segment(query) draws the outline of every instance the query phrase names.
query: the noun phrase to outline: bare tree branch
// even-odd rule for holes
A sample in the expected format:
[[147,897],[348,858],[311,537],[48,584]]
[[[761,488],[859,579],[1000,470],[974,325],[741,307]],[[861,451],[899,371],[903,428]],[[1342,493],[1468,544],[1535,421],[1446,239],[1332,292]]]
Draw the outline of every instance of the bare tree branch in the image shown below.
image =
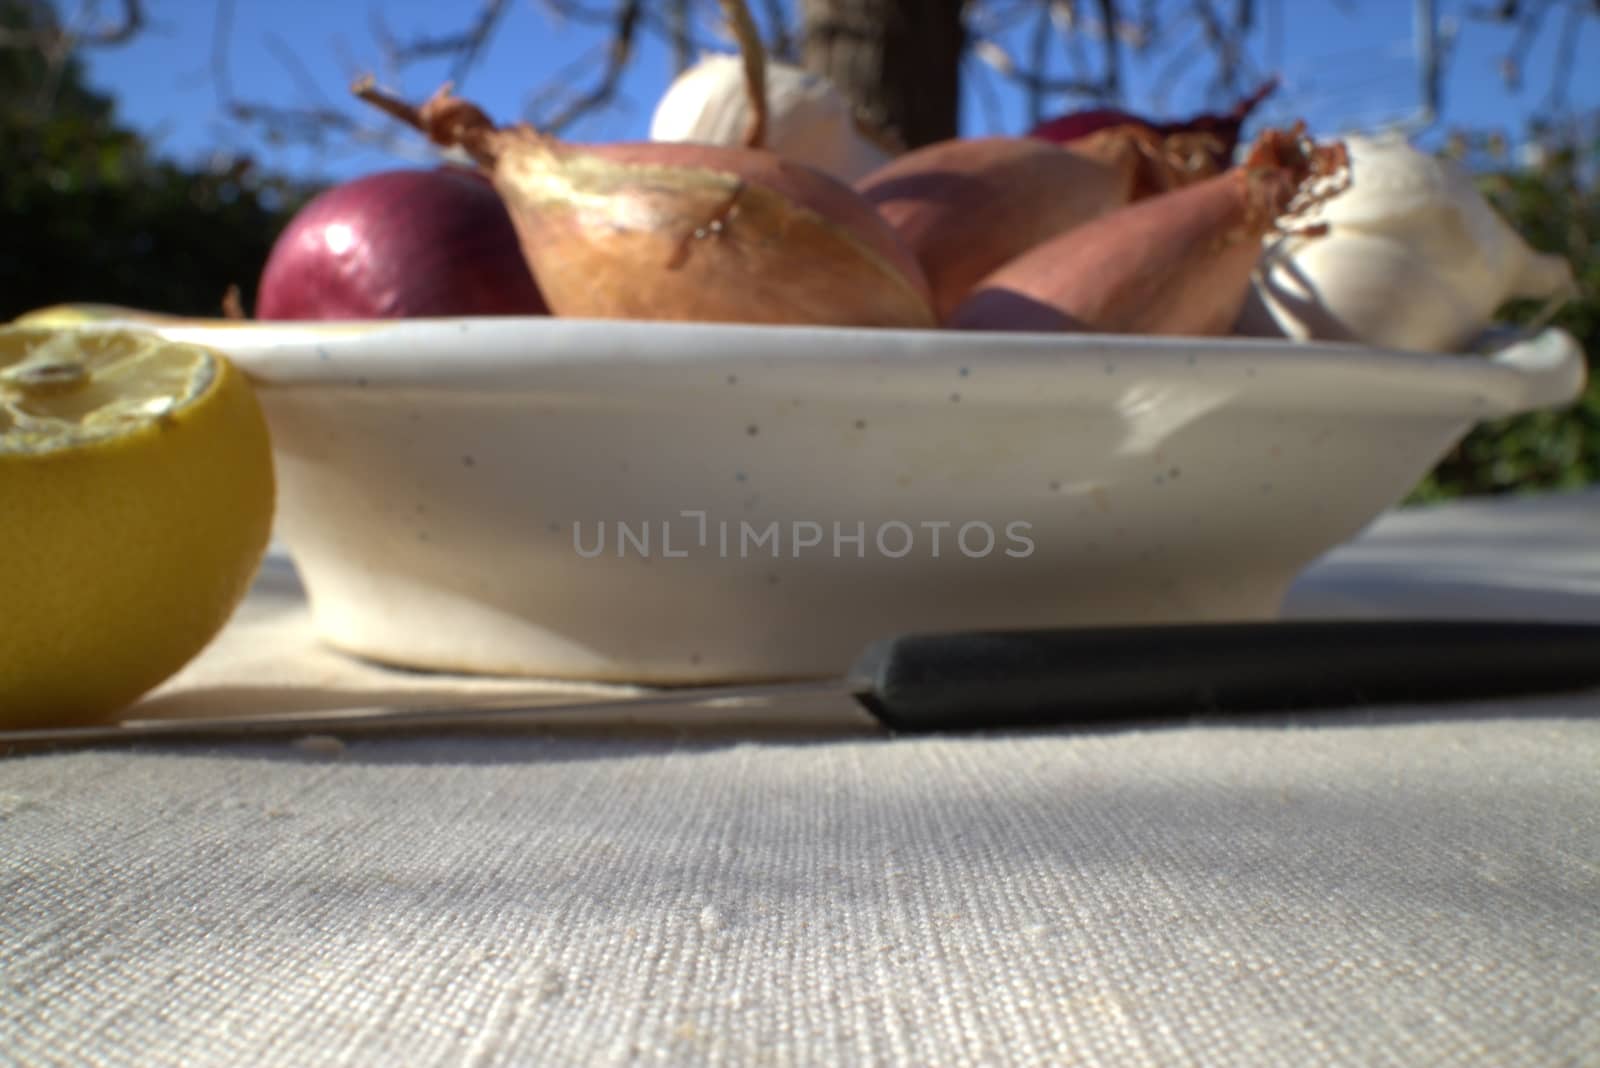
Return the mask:
[[1281,67],[1284,57],[1284,39],[1283,0],[1268,0],[1264,17],[1265,59],[1268,70],[1275,70]]
[[963,64],[963,71],[970,79],[985,115],[988,125],[992,128],[999,128],[1003,112],[999,94],[995,87],[990,69],[984,64],[967,59]]
[[675,72],[681,74],[693,64],[695,58],[692,43],[692,31],[690,19],[690,0],[672,0],[669,15],[670,36],[672,45]]
[[[1013,30],[1030,20],[1041,0],[981,0],[970,5],[966,15],[971,35],[976,38],[991,38],[1000,36]],[[1075,0],[1045,0],[1053,5],[1071,11],[1075,5]]]
[[1139,30],[1139,51],[1145,51],[1154,46],[1160,38],[1162,23],[1157,10],[1159,0],[1142,0],[1137,23]]
[[234,11],[233,0],[217,0],[214,15],[211,55],[211,66],[212,84],[219,97],[219,102],[226,111],[234,98],[230,73],[229,45],[231,40]]
[[141,0],[121,0],[119,18],[88,29],[77,29],[72,32],[77,45],[103,47],[127,44],[145,27],[145,17]]
[[1568,8],[1562,26],[1545,105],[1547,110],[1557,112],[1564,110],[1567,102],[1567,95],[1576,61],[1577,42],[1582,33],[1584,13],[1577,5]]
[[[401,46],[398,40],[387,24],[378,0],[374,0],[368,11],[368,22],[369,30],[381,57],[381,67],[386,81],[398,84],[402,81],[400,64],[396,58]],[[351,71],[352,80],[360,75]]]
[[[302,92],[317,103],[299,106],[268,104],[239,98],[235,93],[231,75],[230,51],[235,10],[233,0],[217,0],[210,59],[211,80],[222,113],[236,122],[256,125],[270,144],[304,144],[322,150],[335,138],[345,143],[370,145],[414,157],[392,129],[367,126],[328,102],[317,83],[285,44],[280,43],[276,56],[300,84]],[[266,44],[273,49],[270,34]]]
[[115,47],[131,41],[147,25],[141,0],[122,0],[119,17],[109,22],[97,22],[98,4],[91,0],[86,1],[71,25],[62,25],[49,5],[38,5],[30,27],[24,31],[0,27],[0,50],[35,51],[45,60],[44,74],[33,94],[32,106],[41,116],[53,110],[70,58],[77,49],[87,47]]
[[1056,78],[1019,66],[1001,44],[989,39],[974,42],[973,50],[976,57],[998,75],[1006,80],[1032,91],[1051,94],[1103,97],[1108,94],[1108,84],[1102,79]]
[[1079,22],[1075,3],[1060,3],[1053,8],[1053,23],[1065,37],[1065,50],[1069,65],[1068,69],[1076,75],[1090,70],[1092,66],[1088,56],[1083,34],[1075,32]]
[[[1508,88],[1515,92],[1522,88],[1522,73],[1527,55],[1543,26],[1546,10],[1542,7],[1518,22],[1514,39],[1501,59],[1501,75]],[[1514,18],[1519,5],[1512,3],[1508,5]]]
[[1120,19],[1120,13],[1117,0],[1099,0],[1104,67],[1105,98],[1115,100],[1121,98],[1121,46],[1117,31]]
[[459,87],[480,57],[509,8],[509,0],[485,0],[473,21],[464,29],[455,33],[418,38],[402,43],[396,42],[390,34],[388,38],[391,58],[397,67],[426,59],[454,57],[449,80]]
[[[614,29],[618,24],[621,8],[627,0],[602,0],[603,6],[587,6],[575,0],[538,0],[540,6],[559,21],[570,21],[574,24]],[[649,5],[641,4],[637,17],[638,27],[662,39],[670,41],[674,32],[670,7],[664,14],[657,11],[663,0],[653,0]],[[713,50],[717,47],[715,42],[703,40],[692,34],[692,19],[690,45],[695,52]]]
[[1203,47],[1197,40],[1174,51],[1168,60],[1157,72],[1151,91],[1153,105],[1159,110],[1165,110],[1167,98],[1182,75],[1188,73]]
[[1254,26],[1255,5],[1254,0],[1235,0],[1235,12],[1233,22],[1236,33],[1242,40]]
[[568,64],[552,73],[550,77],[525,95],[520,110],[525,120],[542,130],[547,128],[544,116],[552,109],[570,99],[570,86],[603,62],[609,46],[592,47],[576,57]]
[[319,84],[292,48],[275,33],[267,33],[263,40],[264,45],[295,82],[301,94],[307,102],[317,107],[331,107],[331,103],[323,92]]
[[592,111],[610,103],[619,89],[622,76],[631,57],[642,14],[642,0],[624,0],[617,12],[610,45],[607,51],[607,62],[599,82],[588,91],[577,96],[553,116],[536,124],[548,132],[558,134],[575,121]]
[[64,47],[69,51],[77,47],[112,47],[127,44],[147,26],[142,0],[120,0],[118,18],[90,25],[99,5],[90,1],[84,5],[82,17],[70,28],[57,24],[41,30],[15,31],[0,27],[0,48],[8,49],[49,51]]
[[789,62],[795,61],[797,54],[797,43],[791,30],[787,13],[782,0],[763,0],[768,21],[772,24],[771,39],[768,43],[768,53],[773,58]]
[[[1056,97],[1119,100],[1136,68],[1159,100],[1181,84],[1236,96],[1239,84],[1259,78],[1258,49],[1270,64],[1281,59],[1283,26],[1296,9],[1280,0],[966,0],[964,7],[946,4],[943,19],[958,19],[962,37],[951,49],[984,111],[997,113],[996,90],[1001,82],[1024,94],[1030,121],[1038,122]],[[704,51],[728,51],[701,19],[707,0],[533,0],[550,19],[604,34],[597,76],[573,66],[555,72],[531,101],[550,113],[540,125],[558,133],[586,115],[613,106],[642,39],[664,42],[680,72]],[[230,47],[236,0],[218,0],[209,69],[221,112],[230,122],[254,125],[271,141],[328,147],[333,141],[414,150],[394,129],[370,126],[322,92],[322,80],[291,43],[269,33],[258,41],[292,80],[298,106],[240,98],[231,80]],[[1541,111],[1567,108],[1571,82],[1582,75],[1578,40],[1600,16],[1600,0],[1478,0],[1466,15],[1503,31],[1505,84],[1513,93],[1522,87],[1533,50],[1557,34]],[[124,45],[149,29],[147,0],[56,0],[73,6],[73,18],[46,16],[24,29],[0,29],[0,49],[34,49],[46,60],[37,94],[40,108],[53,107],[54,88],[77,49]],[[388,78],[397,85],[408,66],[441,62],[457,86],[482,63],[497,34],[505,33],[513,0],[478,0],[460,7],[464,24],[454,31],[399,38],[382,19],[383,0],[372,0],[372,31]],[[794,60],[805,41],[802,0],[747,0],[760,12],[772,57]],[[903,21],[938,6],[929,0],[863,0],[858,8]],[[857,5],[834,5],[835,16],[855,22]],[[1354,0],[1317,0],[1346,12],[1355,10]],[[53,5],[40,1],[23,9],[51,13]],[[338,61],[348,69],[355,60],[344,47]]]
[[1018,64],[1005,47],[991,38],[982,38],[973,43],[973,53],[979,61],[1008,82],[1021,86],[1031,94],[1037,93],[1043,96],[1087,96],[1102,99],[1110,98],[1110,83],[1104,75],[1098,78],[1058,78]]
[[1191,8],[1207,45],[1211,52],[1218,57],[1215,88],[1223,92],[1231,91],[1236,83],[1239,60],[1239,41],[1232,35],[1208,0],[1191,0]]
[[1564,106],[1576,63],[1576,42],[1582,31],[1585,17],[1600,15],[1600,3],[1595,0],[1536,0],[1528,4],[1515,0],[1501,0],[1493,7],[1476,6],[1468,10],[1468,17],[1478,21],[1514,27],[1514,35],[1500,61],[1500,72],[1503,81],[1511,92],[1520,92],[1528,54],[1550,18],[1558,14],[1563,15],[1551,80],[1546,93],[1545,106],[1557,110]]
[[[1050,4],[1041,5],[1036,15],[1031,34],[1030,46],[1032,69],[1042,72],[1048,70],[1049,50],[1053,37],[1054,21]],[[1029,120],[1029,126],[1037,125],[1044,117],[1045,94],[1039,87],[1030,87],[1027,93]]]

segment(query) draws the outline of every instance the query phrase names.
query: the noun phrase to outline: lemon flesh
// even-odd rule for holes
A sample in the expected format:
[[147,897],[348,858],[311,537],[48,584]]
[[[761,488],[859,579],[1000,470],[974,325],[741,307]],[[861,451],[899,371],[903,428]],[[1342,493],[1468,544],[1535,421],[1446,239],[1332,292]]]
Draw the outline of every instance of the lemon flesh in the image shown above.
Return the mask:
[[183,666],[217,634],[246,592],[270,537],[275,490],[269,439],[261,410],[245,377],[220,354],[139,332],[0,327],[0,729],[108,720]]
[[56,304],[30,311],[15,318],[11,325],[20,326],[57,327],[83,325],[114,320],[132,320],[145,323],[160,323],[172,321],[177,317],[123,306],[97,303]]

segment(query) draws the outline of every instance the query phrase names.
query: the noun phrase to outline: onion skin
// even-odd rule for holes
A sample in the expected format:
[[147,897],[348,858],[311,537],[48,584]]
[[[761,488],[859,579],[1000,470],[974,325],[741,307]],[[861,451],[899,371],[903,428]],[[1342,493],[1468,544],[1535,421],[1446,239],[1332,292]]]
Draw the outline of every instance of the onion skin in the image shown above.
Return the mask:
[[611,318],[926,328],[934,325],[930,293],[917,260],[870,204],[831,177],[763,150],[678,143],[630,143],[547,149],[516,140],[502,152],[496,177],[540,284],[559,315]]
[[1297,130],[1266,132],[1243,165],[1182,190],[1123,208],[1033,249],[989,276],[952,316],[951,325],[961,329],[1046,331],[1059,330],[1177,336],[1220,336],[1229,333],[1249,293],[1251,276],[1261,256],[1261,240],[1306,200],[1312,178],[1332,178],[1345,167],[1342,146],[1307,148]]
[[1038,140],[993,137],[944,141],[909,152],[866,176],[855,187],[892,227],[916,257],[928,279],[936,315],[943,321],[981,278],[1038,243],[1126,203],[1133,185],[1133,170],[1084,157]]
[[418,110],[360,83],[357,94],[426,133],[437,144],[463,147],[492,178],[521,240],[523,254],[552,309],[562,317],[869,327],[928,328],[935,324],[928,287],[920,266],[887,223],[848,184],[759,148],[654,142],[584,146],[564,144],[523,125],[497,129],[479,108],[442,90]]
[[1028,136],[1057,144],[1070,145],[1105,130],[1118,127],[1134,127],[1146,129],[1163,138],[1181,135],[1204,140],[1216,173],[1226,169],[1232,164],[1244,124],[1259,105],[1276,91],[1280,81],[1273,77],[1242,99],[1229,112],[1201,114],[1182,120],[1155,120],[1114,108],[1089,109],[1064,115],[1041,123],[1028,132]]
[[1165,156],[1158,138],[1147,131],[1119,127],[1095,136],[1083,152],[1032,139],[997,137],[948,140],[909,152],[860,180],[856,187],[894,228],[916,256],[929,280],[937,316],[945,322],[980,279],[1041,243],[1140,198],[1183,185],[1213,171],[1207,159],[1200,174],[1187,173],[1185,162]]
[[1402,136],[1352,136],[1346,139],[1353,170],[1361,179],[1350,192],[1328,201],[1314,216],[1328,231],[1314,238],[1294,236],[1270,243],[1252,280],[1252,293],[1234,331],[1242,335],[1353,342],[1386,349],[1444,352],[1466,352],[1508,299],[1548,301],[1546,315],[1579,293],[1571,266],[1562,256],[1536,252],[1488,201],[1467,169],[1417,148]]
[[1163,124],[1120,109],[1110,108],[1098,108],[1078,111],[1039,123],[1029,131],[1027,136],[1058,144],[1067,144],[1106,129],[1127,125],[1137,125],[1159,130]]
[[260,320],[374,319],[547,314],[548,309],[521,254],[515,230],[494,188],[469,168],[445,167],[434,170],[398,170],[365,176],[321,193],[299,212],[274,244],[259,284],[256,314]]
[[1143,125],[1119,125],[1103,129],[1062,146],[1074,154],[1108,164],[1133,177],[1127,203],[1175,190],[1221,173],[1227,169],[1227,163],[1219,158],[1217,138],[1209,134],[1185,132],[1162,133]]

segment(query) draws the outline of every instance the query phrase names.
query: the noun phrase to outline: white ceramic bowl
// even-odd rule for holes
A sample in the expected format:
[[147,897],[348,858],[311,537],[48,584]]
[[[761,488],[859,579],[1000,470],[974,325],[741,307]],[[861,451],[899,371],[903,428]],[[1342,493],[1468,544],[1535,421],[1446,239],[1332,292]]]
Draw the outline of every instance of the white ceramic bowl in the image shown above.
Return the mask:
[[1557,330],[1485,357],[1443,357],[1274,341],[977,334],[505,319],[364,324],[161,328],[228,352],[257,382],[273,434],[280,481],[279,532],[302,572],[319,632],[334,646],[373,659],[424,668],[662,683],[817,676],[841,672],[869,640],[905,630],[1270,618],[1300,568],[1393,504],[1478,420],[1571,401],[1584,385],[1582,353]]

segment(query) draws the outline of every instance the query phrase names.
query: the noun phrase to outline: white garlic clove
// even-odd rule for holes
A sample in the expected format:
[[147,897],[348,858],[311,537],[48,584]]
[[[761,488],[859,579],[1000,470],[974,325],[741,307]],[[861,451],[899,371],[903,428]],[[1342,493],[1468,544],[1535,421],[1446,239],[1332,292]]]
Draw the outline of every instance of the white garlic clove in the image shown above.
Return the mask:
[[[828,80],[787,63],[767,62],[769,117],[766,147],[787,158],[813,167],[849,183],[882,166],[891,156],[859,133],[855,112],[849,101]],[[678,77],[659,101],[648,133],[652,140],[728,144],[740,144],[748,127],[750,116],[741,58],[731,55],[710,55]]]
[[1286,336],[1303,340],[1356,342],[1394,350],[1453,351],[1468,343],[1486,324],[1490,314],[1464,300],[1463,288],[1433,269],[1416,248],[1383,236],[1345,232],[1335,240],[1309,240],[1291,255],[1278,256],[1258,276],[1239,332],[1259,336]]
[[1452,196],[1446,188],[1445,177],[1432,158],[1415,150],[1399,137],[1369,137],[1352,135],[1342,139],[1348,153],[1351,185],[1338,195],[1310,209],[1305,216],[1306,222],[1322,222],[1343,227],[1383,230],[1392,230],[1409,218],[1422,217]]
[[1250,301],[1236,328],[1242,334],[1360,342],[1383,347],[1435,351],[1457,351],[1489,325],[1498,309],[1513,297],[1556,298],[1576,292],[1571,270],[1564,259],[1535,252],[1494,210],[1461,167],[1419,151],[1398,138],[1349,137],[1351,187],[1308,213],[1304,222],[1328,227],[1321,237],[1289,237],[1266,247]]
[[1570,262],[1563,257],[1537,252],[1529,249],[1518,271],[1513,276],[1508,294],[1508,298],[1533,299],[1575,299],[1579,294],[1577,282]]

